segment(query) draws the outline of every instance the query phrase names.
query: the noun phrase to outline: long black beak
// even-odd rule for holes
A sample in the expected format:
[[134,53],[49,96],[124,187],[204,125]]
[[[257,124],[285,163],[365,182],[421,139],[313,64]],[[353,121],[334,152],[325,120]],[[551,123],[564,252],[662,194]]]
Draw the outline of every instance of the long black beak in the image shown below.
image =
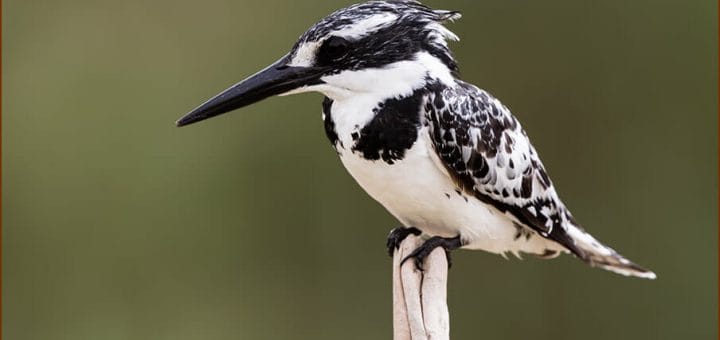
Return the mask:
[[176,122],[176,126],[184,126],[234,110],[257,102],[271,96],[284,93],[298,88],[323,83],[320,79],[325,69],[317,67],[298,67],[288,66],[289,58],[286,56],[259,72],[236,84],[217,95],[185,115]]

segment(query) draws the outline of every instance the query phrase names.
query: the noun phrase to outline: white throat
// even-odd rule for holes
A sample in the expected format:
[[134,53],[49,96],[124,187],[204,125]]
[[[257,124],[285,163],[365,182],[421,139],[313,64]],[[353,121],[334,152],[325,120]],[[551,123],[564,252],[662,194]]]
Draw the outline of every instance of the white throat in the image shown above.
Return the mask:
[[333,100],[331,111],[332,117],[322,117],[326,119],[332,119],[339,139],[345,146],[353,145],[354,141],[352,136],[364,127],[375,117],[379,103],[384,102],[388,99],[406,97],[411,95],[417,90],[427,85],[428,81],[438,81],[449,87],[454,87],[455,80],[450,71],[440,60],[425,52],[421,52],[416,55],[414,60],[396,62],[382,68],[378,68],[354,71],[346,71],[335,75],[323,77],[324,84],[302,89],[296,92],[318,91]]

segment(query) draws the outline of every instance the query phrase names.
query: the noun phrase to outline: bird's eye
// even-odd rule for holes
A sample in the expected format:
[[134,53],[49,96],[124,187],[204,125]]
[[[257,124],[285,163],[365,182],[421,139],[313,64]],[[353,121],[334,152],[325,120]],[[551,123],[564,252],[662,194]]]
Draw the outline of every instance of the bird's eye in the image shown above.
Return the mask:
[[341,37],[336,36],[332,36],[325,41],[321,47],[319,51],[318,57],[319,61],[323,63],[327,63],[335,61],[345,56],[349,49],[349,42],[345,39]]

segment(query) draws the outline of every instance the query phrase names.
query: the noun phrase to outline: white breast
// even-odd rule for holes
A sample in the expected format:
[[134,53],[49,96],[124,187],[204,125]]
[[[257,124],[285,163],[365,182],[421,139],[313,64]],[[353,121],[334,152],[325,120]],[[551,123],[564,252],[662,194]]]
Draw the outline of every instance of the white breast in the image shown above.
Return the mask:
[[383,206],[407,227],[415,227],[430,235],[448,237],[460,236],[466,244],[464,248],[485,250],[493,253],[518,252],[542,253],[547,249],[557,248],[548,241],[536,235],[527,240],[524,236],[518,238],[518,230],[507,215],[473,197],[459,192],[457,187],[438,164],[426,129],[422,128],[419,133],[418,139],[402,160],[389,164],[380,160],[371,162],[348,150],[341,153],[341,161],[349,172],[366,192]]

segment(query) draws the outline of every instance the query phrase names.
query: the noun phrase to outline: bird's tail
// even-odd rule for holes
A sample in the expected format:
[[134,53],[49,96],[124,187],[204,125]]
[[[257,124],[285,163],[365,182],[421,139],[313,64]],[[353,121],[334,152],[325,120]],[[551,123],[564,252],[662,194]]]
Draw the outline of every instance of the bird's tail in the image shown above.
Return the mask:
[[611,248],[604,245],[588,233],[578,226],[569,225],[567,229],[567,236],[573,241],[575,249],[570,249],[574,254],[587,263],[592,266],[596,266],[622,275],[651,279],[656,279],[656,274],[632,262],[621,255]]

